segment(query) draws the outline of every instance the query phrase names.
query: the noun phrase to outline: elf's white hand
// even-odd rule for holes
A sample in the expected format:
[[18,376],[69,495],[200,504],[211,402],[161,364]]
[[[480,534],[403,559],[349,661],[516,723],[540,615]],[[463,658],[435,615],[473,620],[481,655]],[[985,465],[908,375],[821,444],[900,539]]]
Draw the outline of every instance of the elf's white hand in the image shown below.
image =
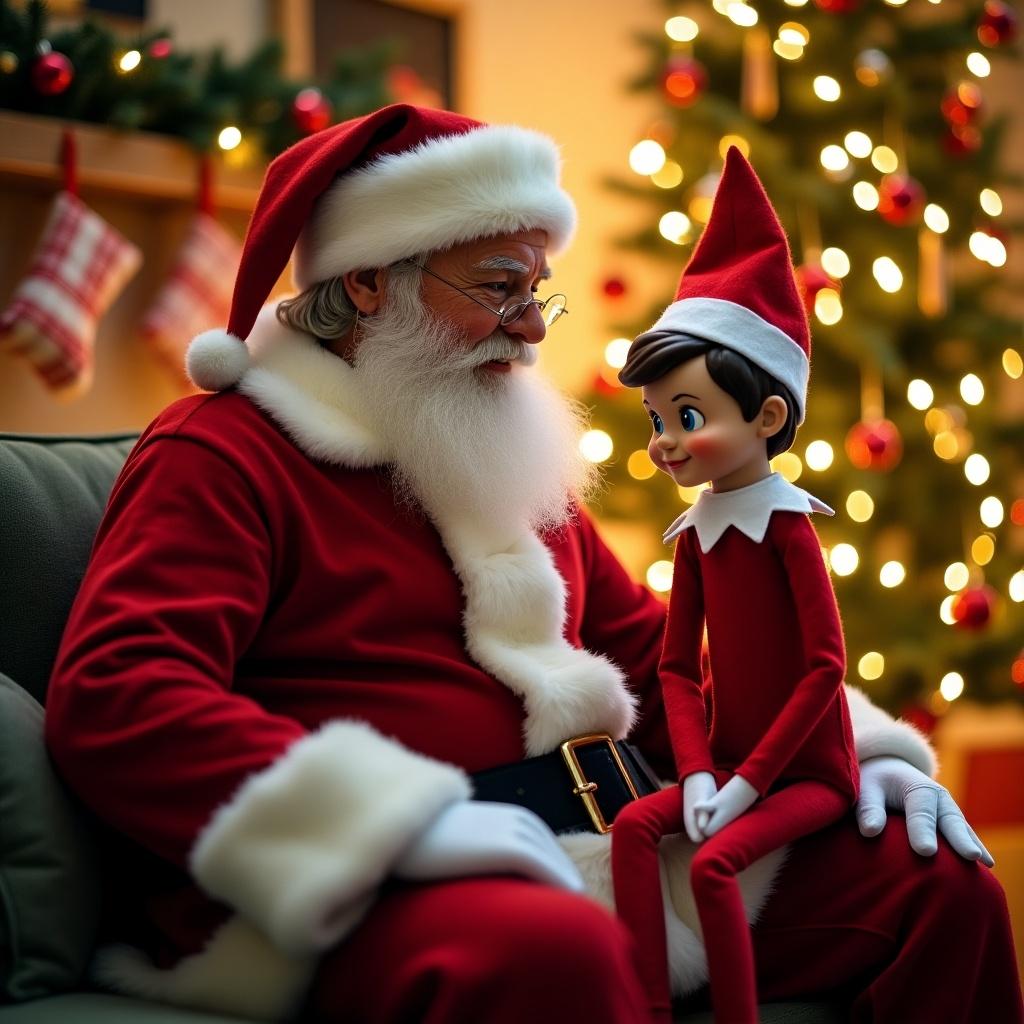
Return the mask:
[[708,801],[717,793],[717,787],[714,775],[709,772],[696,772],[685,777],[682,783],[683,795],[683,809],[684,829],[689,839],[694,843],[701,843],[704,839],[703,825],[709,815],[706,811],[698,815],[696,808],[698,804]]
[[702,811],[708,814],[701,827],[705,838],[710,838],[749,809],[757,800],[758,792],[747,780],[738,775],[733,775],[713,797],[695,805],[699,824],[702,820]]
[[584,882],[574,863],[563,850],[549,826],[533,812],[513,804],[465,800],[453,804],[440,813],[393,865],[393,873],[404,879],[417,881],[491,874],[515,874],[576,892],[584,892]]
[[965,819],[964,815],[947,790],[912,765],[895,756],[881,756],[861,762],[860,794],[856,807],[858,825],[862,834],[868,837],[877,836],[885,827],[887,809],[905,813],[908,840],[916,853],[926,856],[934,855],[938,849],[937,831],[941,833],[960,856],[968,860],[978,860],[992,868],[994,860]]

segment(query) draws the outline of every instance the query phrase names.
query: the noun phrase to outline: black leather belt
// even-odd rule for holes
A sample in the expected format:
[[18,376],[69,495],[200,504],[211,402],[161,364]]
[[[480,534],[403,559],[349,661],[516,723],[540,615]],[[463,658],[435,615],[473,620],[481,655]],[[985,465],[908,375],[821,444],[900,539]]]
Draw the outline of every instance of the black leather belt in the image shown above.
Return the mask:
[[569,740],[550,753],[474,774],[474,799],[518,804],[535,812],[557,833],[583,830],[602,833],[609,832],[620,809],[633,800],[657,791],[660,787],[657,777],[636,748],[624,741],[614,741],[606,734],[593,734]]

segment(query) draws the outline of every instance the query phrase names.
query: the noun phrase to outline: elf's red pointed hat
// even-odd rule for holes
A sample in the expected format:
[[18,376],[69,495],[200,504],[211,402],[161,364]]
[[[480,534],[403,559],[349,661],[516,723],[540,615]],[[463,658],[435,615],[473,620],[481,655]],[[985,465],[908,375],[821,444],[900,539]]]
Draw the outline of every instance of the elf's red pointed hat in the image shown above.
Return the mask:
[[684,334],[712,341],[742,354],[789,389],[798,406],[798,423],[803,421],[809,372],[810,336],[806,312],[798,291],[787,239],[772,205],[753,168],[737,147],[729,148],[709,221],[680,280],[676,298],[651,329],[636,339],[620,380],[629,385],[639,365],[671,334]]
[[318,132],[281,153],[269,166],[247,232],[236,280],[227,328],[201,333],[189,347],[188,375],[201,388],[218,391],[237,382],[249,365],[244,341],[294,250],[294,281],[300,290],[351,270],[381,268],[401,259],[485,237],[532,229],[547,230],[549,251],[562,250],[572,236],[576,217],[572,201],[559,185],[560,156],[553,141],[539,133],[513,126],[492,126],[450,112],[397,104]]

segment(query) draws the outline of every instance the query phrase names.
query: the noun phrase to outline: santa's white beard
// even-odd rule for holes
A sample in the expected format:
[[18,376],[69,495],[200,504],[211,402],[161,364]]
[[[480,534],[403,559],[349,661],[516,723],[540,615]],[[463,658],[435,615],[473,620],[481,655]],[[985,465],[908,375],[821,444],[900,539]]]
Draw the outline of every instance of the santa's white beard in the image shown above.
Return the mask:
[[[377,315],[362,322],[354,368],[368,415],[392,454],[397,488],[431,513],[457,517],[502,534],[516,536],[525,528],[543,530],[563,524],[570,515],[573,501],[585,498],[597,483],[597,470],[578,453],[578,439],[585,421],[585,411],[546,382],[531,366],[536,362],[536,349],[499,331],[469,350],[450,326],[423,312],[418,277],[390,280],[386,305]],[[492,360],[510,360],[511,372],[502,373],[482,368]]]

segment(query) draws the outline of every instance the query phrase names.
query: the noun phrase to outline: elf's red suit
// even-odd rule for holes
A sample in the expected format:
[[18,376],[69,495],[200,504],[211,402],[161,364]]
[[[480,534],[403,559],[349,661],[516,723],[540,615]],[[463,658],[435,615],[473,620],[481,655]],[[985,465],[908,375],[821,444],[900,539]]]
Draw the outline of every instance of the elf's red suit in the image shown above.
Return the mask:
[[[758,981],[745,903],[737,875],[770,852],[839,821],[858,797],[859,775],[850,712],[842,687],[846,665],[841,624],[832,587],[808,513],[832,510],[770,471],[769,458],[791,446],[806,406],[811,340],[806,310],[796,285],[788,242],[774,209],[753,168],[737,147],[729,148],[707,226],[681,276],[675,298],[653,326],[633,341],[619,377],[624,385],[641,388],[652,423],[651,459],[680,486],[713,485],[665,534],[677,542],[670,608],[660,671],[679,784],[626,806],[614,821],[613,870],[616,907],[635,940],[634,956],[655,1018],[670,1020],[670,988],[659,845],[663,837],[686,832],[694,841],[688,876],[697,904],[716,1020],[724,1024],[756,1024]],[[705,624],[710,655],[710,723],[705,708],[701,658]],[[704,773],[716,773],[717,794],[710,795]],[[666,889],[676,881],[667,869]]]
[[[838,820],[856,799],[859,774],[844,691],[845,653],[838,611],[818,539],[805,513],[825,507],[775,474],[738,491],[705,492],[669,533],[679,535],[661,673],[668,723],[680,781],[694,772],[716,772],[720,787],[733,773],[744,777],[765,799],[698,848],[691,863],[691,879],[701,923],[717,1020],[733,1022],[756,1020],[756,995],[747,921],[735,875],[772,850]],[[613,852],[616,906],[637,940],[637,962],[653,1003],[663,1015],[669,1011],[670,999],[657,843],[664,836],[682,831],[682,790],[677,786],[628,805],[616,819]],[[710,661],[710,738],[700,658],[706,622]]]

